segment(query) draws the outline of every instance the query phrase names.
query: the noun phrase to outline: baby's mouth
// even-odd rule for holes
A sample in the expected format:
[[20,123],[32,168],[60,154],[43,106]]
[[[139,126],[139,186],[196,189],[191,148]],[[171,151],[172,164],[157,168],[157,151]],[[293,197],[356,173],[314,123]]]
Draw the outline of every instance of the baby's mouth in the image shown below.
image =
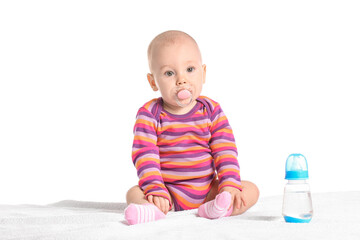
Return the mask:
[[178,99],[183,100],[188,98],[191,97],[191,93],[190,91],[186,89],[181,89],[183,90],[180,90],[177,94]]
[[[187,89],[182,89],[178,91],[176,95],[176,103],[181,107],[185,107],[191,103],[192,101],[192,92]],[[190,100],[187,100],[188,99]]]

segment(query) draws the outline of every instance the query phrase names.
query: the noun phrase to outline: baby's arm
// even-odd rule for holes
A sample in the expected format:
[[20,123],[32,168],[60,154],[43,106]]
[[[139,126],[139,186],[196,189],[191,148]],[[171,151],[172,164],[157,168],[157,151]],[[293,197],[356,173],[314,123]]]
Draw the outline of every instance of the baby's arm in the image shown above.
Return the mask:
[[[136,168],[139,179],[139,186],[143,191],[146,197],[150,202],[150,196],[158,196],[166,199],[170,204],[170,195],[164,183],[160,170],[160,165],[159,150],[157,146],[156,121],[153,115],[146,108],[140,108],[137,115],[137,118],[134,129],[134,139],[132,153],[133,162]],[[159,208],[163,206],[163,204],[157,204],[154,202]],[[151,197],[151,198],[153,202],[153,197]]]
[[210,148],[211,148],[219,180],[219,186],[218,190],[221,191],[225,187],[230,187],[235,188],[241,191],[242,189],[240,178],[240,171],[239,164],[237,158],[237,150],[233,133],[228,121],[219,104],[215,104],[211,117],[212,124],[210,129],[211,133]]

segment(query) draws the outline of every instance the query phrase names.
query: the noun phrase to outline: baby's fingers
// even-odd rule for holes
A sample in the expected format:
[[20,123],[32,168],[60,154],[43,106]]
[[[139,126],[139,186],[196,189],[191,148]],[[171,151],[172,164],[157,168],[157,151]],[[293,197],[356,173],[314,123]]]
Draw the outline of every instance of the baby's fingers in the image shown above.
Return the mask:
[[153,199],[153,195],[149,195],[147,199],[148,201],[149,202],[153,204],[154,204]]
[[242,202],[241,198],[242,199],[240,194],[237,194],[235,197],[235,204],[234,204],[238,210],[239,209],[241,208],[241,200]]
[[247,204],[244,197],[243,196],[241,197],[242,203],[244,206],[247,206]]
[[161,210],[165,215],[166,211],[166,203],[164,198],[160,198],[160,208]]
[[162,208],[162,210],[164,214],[167,214],[169,210],[170,204],[169,205],[169,200],[165,198],[162,198],[162,205],[163,203]]
[[169,205],[169,200],[167,199],[165,199],[165,212],[163,213],[167,214],[169,210],[170,204]]
[[161,205],[160,201],[158,197],[154,197],[154,203],[161,211]]
[[148,201],[153,204],[157,207],[165,214],[169,211],[170,203],[169,205],[169,200],[165,198],[161,197],[155,196],[150,195],[148,198]]

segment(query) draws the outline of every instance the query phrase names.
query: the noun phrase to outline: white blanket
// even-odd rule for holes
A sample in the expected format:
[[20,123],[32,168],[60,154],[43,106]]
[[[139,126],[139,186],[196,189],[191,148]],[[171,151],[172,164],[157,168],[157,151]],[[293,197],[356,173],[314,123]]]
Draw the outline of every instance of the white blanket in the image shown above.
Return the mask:
[[257,204],[246,213],[240,216],[223,218],[218,220],[208,220],[196,216],[197,210],[193,210],[178,212],[170,212],[164,220],[138,225],[128,226],[125,221],[123,212],[127,204],[122,203],[104,203],[69,201],[63,201],[53,204],[44,206],[28,205],[0,205],[0,239],[24,239],[28,240],[33,239],[87,239],[150,239],[154,240],[185,239],[276,239],[342,239],[360,239],[360,192],[337,192],[335,193],[323,193],[313,194],[314,216],[310,224],[303,224],[285,223],[281,215],[282,197],[278,196],[261,198]]

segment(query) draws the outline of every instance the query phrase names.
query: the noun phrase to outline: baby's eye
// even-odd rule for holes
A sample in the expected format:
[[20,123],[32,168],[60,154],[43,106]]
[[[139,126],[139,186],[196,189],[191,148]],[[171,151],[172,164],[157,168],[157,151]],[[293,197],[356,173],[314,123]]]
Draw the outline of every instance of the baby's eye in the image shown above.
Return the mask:
[[170,71],[166,71],[165,74],[165,75],[169,77],[174,75],[174,72]]
[[188,69],[187,67],[187,72],[192,72],[196,69],[193,67],[189,67]]

